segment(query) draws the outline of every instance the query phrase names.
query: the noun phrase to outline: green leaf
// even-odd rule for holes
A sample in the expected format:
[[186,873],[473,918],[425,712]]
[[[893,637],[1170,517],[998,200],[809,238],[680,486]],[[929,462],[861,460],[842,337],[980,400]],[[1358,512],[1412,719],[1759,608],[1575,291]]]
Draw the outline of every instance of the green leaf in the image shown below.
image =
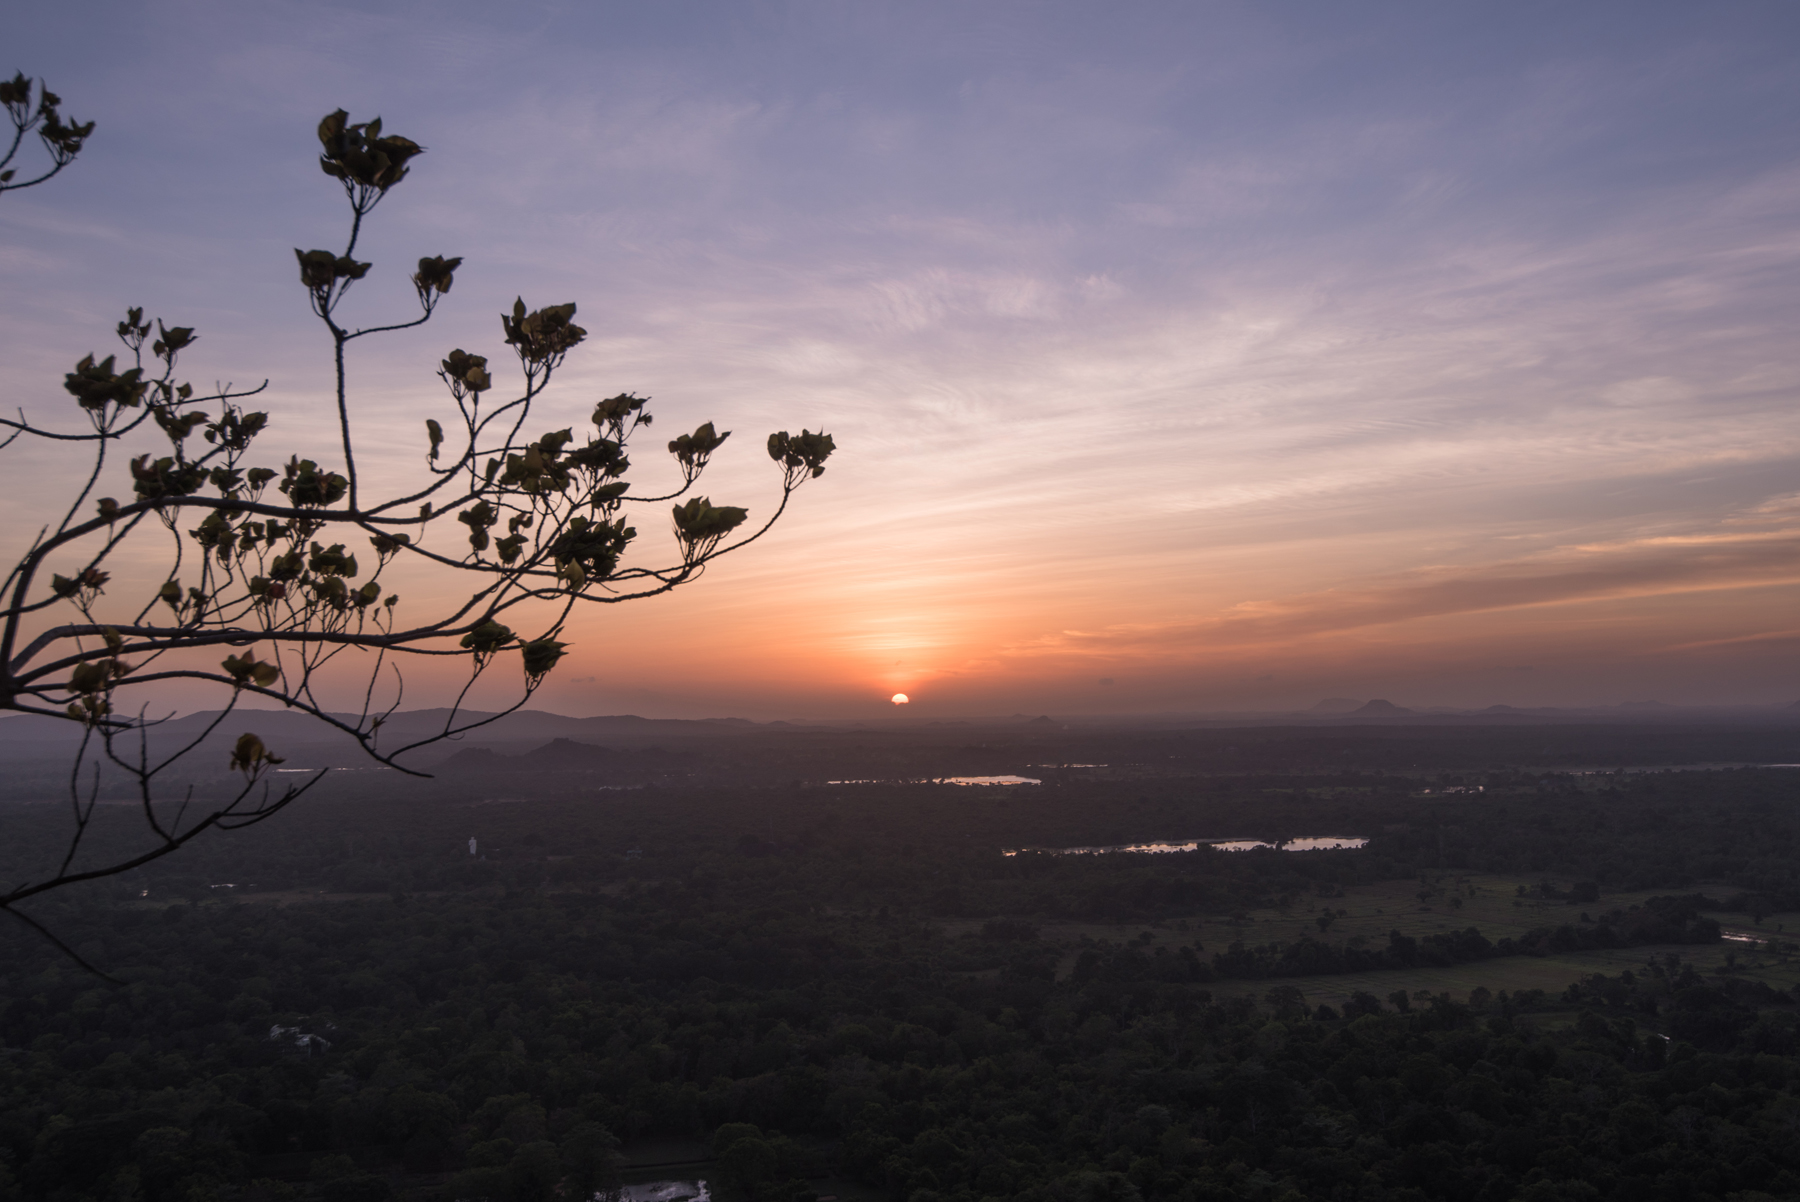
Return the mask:
[[[323,151],[319,162],[325,173],[343,181],[349,190],[364,189],[383,194],[407,175],[407,163],[424,149],[408,139],[394,135],[383,135],[380,118],[365,124],[350,124],[347,113],[340,108],[319,122],[318,135]],[[366,211],[366,205],[358,199],[359,210]]]
[[447,294],[453,283],[454,272],[462,262],[461,257],[448,259],[439,256],[430,258],[420,258],[418,268],[412,279],[422,298],[428,293]]
[[246,776],[255,776],[262,768],[285,762],[283,758],[270,753],[260,738],[254,734],[246,732],[239,737],[234,746],[230,762],[230,768],[244,772]]
[[748,511],[739,507],[714,507],[708,498],[696,497],[681,505],[674,507],[673,516],[677,537],[691,548],[714,544],[746,520]]
[[110,403],[126,408],[140,406],[150,383],[143,379],[142,368],[134,367],[122,373],[114,372],[115,356],[110,356],[97,364],[89,354],[77,364],[75,371],[65,375],[65,390],[75,397],[83,409],[100,410]]
[[227,657],[221,665],[237,686],[242,687],[252,683],[265,689],[279,680],[281,673],[275,665],[257,661],[251,650],[247,649],[240,655]]
[[494,620],[490,619],[476,627],[463,637],[460,644],[463,648],[474,652],[478,658],[489,656],[514,640],[514,631]]
[[835,450],[835,442],[831,436],[823,432],[813,433],[803,429],[801,435],[793,436],[784,431],[770,435],[768,442],[768,451],[771,458],[793,472],[799,469],[809,472],[812,479],[824,474],[824,463]]
[[730,432],[715,433],[713,422],[708,421],[691,434],[684,434],[668,443],[668,449],[685,469],[692,470],[704,466],[711,453],[730,437]]
[[535,682],[550,672],[563,655],[567,644],[548,638],[526,642],[521,650],[526,676]]
[[527,313],[520,297],[515,302],[511,316],[501,314],[506,344],[514,347],[527,368],[553,364],[585,338],[587,331],[571,321],[577,309],[574,303],[551,306]]

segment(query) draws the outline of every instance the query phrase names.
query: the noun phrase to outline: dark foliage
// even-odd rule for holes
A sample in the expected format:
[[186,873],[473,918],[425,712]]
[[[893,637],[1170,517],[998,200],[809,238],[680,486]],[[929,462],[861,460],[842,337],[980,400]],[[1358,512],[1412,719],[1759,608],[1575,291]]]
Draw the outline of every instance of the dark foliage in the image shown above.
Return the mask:
[[[1365,822],[1410,814],[1410,831],[1365,853],[1003,858],[988,832],[1097,842],[1096,825],[1132,825],[1174,799],[1018,798],[923,786],[910,789],[628,792],[537,804],[475,805],[341,796],[236,845],[234,891],[201,884],[225,863],[199,854],[67,900],[53,917],[82,950],[131,984],[110,989],[26,938],[0,948],[11,968],[0,988],[0,1198],[540,1198],[610,1180],[617,1139],[711,1139],[717,1184],[760,1201],[805,1199],[810,1175],[837,1171],[904,1199],[1297,1198],[1749,1198],[1800,1191],[1800,1026],[1788,995],[1659,954],[1631,973],[1586,980],[1560,996],[1354,998],[1339,1012],[1274,979],[1242,998],[1207,978],[1268,976],[1344,954],[1320,939],[1254,950],[1091,940],[1064,969],[1039,926],[1073,914],[1150,919],[1175,907],[1231,907],[1415,871],[1436,852],[1415,799],[1336,801]],[[1711,937],[1700,896],[1670,871],[1668,895],[1504,946],[1471,929],[1366,949],[1354,967],[1422,966],[1547,949]],[[1706,803],[1725,831],[1767,829],[1763,806],[1787,777],[1712,773]],[[1216,822],[1258,803],[1279,822],[1322,804],[1240,779],[1228,791],[1192,781],[1191,812]],[[1606,880],[1603,868],[1562,841],[1571,877]],[[302,890],[376,893],[363,902],[304,902]],[[1686,850],[1649,840],[1647,876]],[[226,903],[254,881],[290,901]],[[1558,800],[1558,813],[1614,804],[1591,792]],[[1763,848],[1728,844],[1742,871],[1754,871]],[[13,811],[29,843],[33,807]]]

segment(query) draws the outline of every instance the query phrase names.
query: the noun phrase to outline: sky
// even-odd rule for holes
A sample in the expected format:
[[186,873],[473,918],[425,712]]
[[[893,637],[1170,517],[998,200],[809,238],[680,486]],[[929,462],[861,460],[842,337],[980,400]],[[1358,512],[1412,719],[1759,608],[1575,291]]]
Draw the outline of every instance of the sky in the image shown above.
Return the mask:
[[[547,399],[546,428],[583,420],[596,398],[628,389],[654,397],[659,422],[637,453],[646,487],[670,476],[659,443],[708,419],[735,432],[706,478],[708,495],[766,515],[778,490],[760,443],[772,429],[829,429],[841,449],[771,535],[672,597],[600,609],[571,626],[572,652],[534,703],[563,713],[822,718],[888,715],[900,690],[913,717],[1298,709],[1330,696],[1426,705],[1789,704],[1800,694],[1800,10],[1790,3],[763,3],[90,3],[9,14],[9,68],[44,78],[96,132],[79,161],[48,186],[0,197],[0,381],[33,417],[67,416],[60,378],[134,304],[201,332],[182,365],[198,381],[269,381],[270,454],[329,457],[330,344],[306,312],[291,249],[341,243],[345,203],[316,165],[315,122],[336,106],[428,147],[374,216],[361,250],[377,267],[347,304],[373,321],[411,305],[407,268],[421,254],[463,255],[454,290],[429,326],[353,353],[351,391],[370,470],[399,488],[419,474],[424,420],[447,409],[434,365],[452,345],[497,357],[500,308],[574,301],[590,334]],[[6,450],[14,538],[73,478],[70,460]],[[666,517],[644,514],[644,555],[667,550]],[[416,675],[406,704],[433,704],[448,681]],[[447,586],[420,579],[405,602],[426,612]]]

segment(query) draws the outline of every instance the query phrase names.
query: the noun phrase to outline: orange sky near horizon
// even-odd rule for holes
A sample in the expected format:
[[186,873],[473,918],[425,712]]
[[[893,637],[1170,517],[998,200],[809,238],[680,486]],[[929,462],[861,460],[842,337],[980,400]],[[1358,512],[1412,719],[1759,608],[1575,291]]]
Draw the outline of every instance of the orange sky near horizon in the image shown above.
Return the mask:
[[[315,169],[313,124],[340,103],[429,147],[371,220],[361,249],[377,266],[349,303],[373,321],[411,305],[403,267],[422,253],[465,255],[455,288],[430,326],[353,349],[352,388],[365,472],[397,489],[420,473],[424,419],[448,408],[431,371],[451,345],[502,359],[495,314],[521,292],[532,306],[574,299],[590,332],[534,422],[581,427],[596,398],[629,389],[655,397],[656,423],[635,449],[640,492],[672,477],[661,444],[708,419],[733,432],[700,491],[762,517],[776,493],[761,441],[772,429],[829,429],[841,450],[771,535],[673,596],[582,613],[567,630],[572,652],[532,704],[565,713],[818,718],[1301,710],[1328,696],[1435,705],[1789,704],[1800,697],[1800,267],[1800,37],[1778,9],[1734,6],[1728,22],[1676,5],[1597,4],[1552,15],[1326,4],[1165,6],[1117,21],[1080,6],[718,9],[719,30],[658,12],[540,10],[526,23],[448,2],[430,20],[360,11],[327,37],[295,12],[200,4],[150,28],[75,35],[74,17],[44,12],[23,21],[19,53],[101,131],[64,179],[0,200],[0,237],[16,302],[0,313],[8,392],[34,416],[68,417],[60,379],[131,303],[202,332],[182,364],[195,381],[271,379],[265,459],[331,458],[329,347],[306,313],[290,250],[339,238],[343,200]],[[8,449],[14,540],[69,487],[66,462]],[[441,705],[456,673],[413,665],[405,705]],[[646,562],[672,547],[662,506],[636,517]],[[516,696],[517,670],[502,662],[471,698],[490,707]],[[431,613],[439,585],[423,576],[399,584],[409,613]],[[481,62],[481,97],[434,67]]]

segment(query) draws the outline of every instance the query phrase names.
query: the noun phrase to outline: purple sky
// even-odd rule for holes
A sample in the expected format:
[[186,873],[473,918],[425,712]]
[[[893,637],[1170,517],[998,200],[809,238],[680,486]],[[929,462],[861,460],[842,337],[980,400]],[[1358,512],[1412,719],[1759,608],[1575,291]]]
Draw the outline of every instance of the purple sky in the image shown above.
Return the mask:
[[[313,125],[338,105],[429,147],[374,219],[365,312],[405,311],[405,266],[424,253],[467,258],[440,317],[354,361],[360,421],[394,479],[416,469],[423,420],[443,404],[431,367],[451,345],[494,353],[502,305],[576,300],[592,336],[560,386],[568,416],[623,388],[654,395],[671,433],[710,418],[738,432],[707,491],[758,513],[774,492],[758,443],[768,429],[826,426],[843,450],[775,536],[680,595],[591,620],[543,703],[561,711],[818,716],[871,712],[904,689],[918,714],[1284,708],[1336,694],[1426,705],[1793,701],[1800,678],[1800,7],[1760,4],[909,4],[93,4],[9,16],[10,68],[45,78],[97,132],[82,159],[51,186],[0,198],[4,383],[34,416],[62,413],[61,376],[133,303],[202,331],[184,366],[198,379],[271,380],[271,453],[314,452],[330,361],[295,279],[290,249],[340,242],[342,198],[314,165]],[[38,457],[8,461],[17,493],[51,497],[71,469]]]

